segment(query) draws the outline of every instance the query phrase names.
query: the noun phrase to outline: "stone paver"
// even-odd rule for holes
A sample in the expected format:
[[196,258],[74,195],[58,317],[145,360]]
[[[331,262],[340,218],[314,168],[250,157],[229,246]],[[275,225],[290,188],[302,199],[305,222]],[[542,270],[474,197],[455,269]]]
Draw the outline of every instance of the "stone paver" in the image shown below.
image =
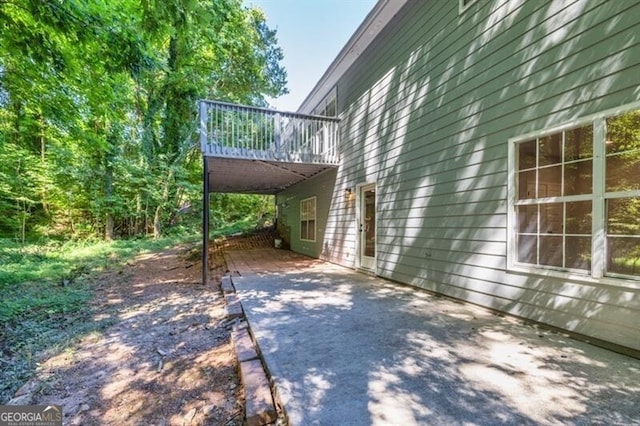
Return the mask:
[[243,316],[243,311],[242,306],[238,298],[235,294],[229,294],[225,296],[227,316],[229,318],[239,318]]
[[247,328],[240,328],[232,331],[232,339],[236,352],[237,357],[239,362],[242,362],[251,360],[258,359],[258,354],[255,347]]
[[233,286],[230,276],[225,276],[221,279],[221,283],[220,286],[222,291],[224,295],[236,293],[235,292],[235,288]]

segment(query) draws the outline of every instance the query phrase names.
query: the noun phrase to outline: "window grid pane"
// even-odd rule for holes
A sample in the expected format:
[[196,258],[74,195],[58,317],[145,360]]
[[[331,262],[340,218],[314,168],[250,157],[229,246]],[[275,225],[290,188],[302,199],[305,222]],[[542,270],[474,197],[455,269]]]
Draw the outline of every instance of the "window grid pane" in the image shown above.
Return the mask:
[[635,110],[606,118],[606,133],[605,144],[606,150],[605,173],[606,247],[606,259],[605,263],[606,273],[617,274],[634,277],[640,277],[640,197],[638,193],[640,189],[640,110]]
[[511,235],[515,238],[515,257],[517,262],[538,267],[577,270],[591,272],[594,266],[593,278],[606,276],[639,280],[640,276],[640,108],[634,110],[608,117],[598,116],[588,125],[525,140],[516,145],[511,171],[515,172],[515,225]]
[[562,133],[556,133],[539,139],[538,150],[538,167],[540,167],[557,164],[561,164],[563,158],[562,151]]
[[568,268],[574,269],[591,270],[591,248],[592,240],[590,235],[588,236],[565,236],[565,255],[566,253],[565,266]]
[[610,192],[640,190],[640,150],[637,150],[620,153],[610,154],[606,156],[606,191]]
[[537,140],[535,139],[529,141],[523,142],[518,145],[518,170],[535,169],[537,162],[536,158],[537,154]]
[[591,267],[591,201],[568,202],[563,197],[593,194],[593,136],[592,125],[579,128],[571,129],[524,142],[518,146],[518,190],[517,197],[518,201],[528,200],[528,204],[521,204],[516,207],[517,232],[517,256],[518,262],[548,267],[577,269],[589,271]]
[[640,276],[640,197],[631,197],[627,198],[610,199],[606,201],[607,219],[606,228],[607,236],[606,240],[607,248],[607,253],[606,270],[611,273],[635,276]]
[[536,180],[537,172],[538,171],[534,170],[519,172],[518,176],[519,180],[519,190],[518,199],[531,199],[536,198]]
[[316,219],[315,221],[316,211],[316,198],[314,197],[300,201],[300,239],[308,241],[315,241],[315,236],[316,232],[315,227]]
[[564,165],[564,171],[563,194],[564,196],[574,195],[591,194],[593,186],[592,177],[593,179],[593,163],[592,159],[588,159],[569,163]]
[[619,236],[607,236],[607,272],[617,274],[633,276],[637,277],[640,276],[640,237],[634,236],[627,237]]

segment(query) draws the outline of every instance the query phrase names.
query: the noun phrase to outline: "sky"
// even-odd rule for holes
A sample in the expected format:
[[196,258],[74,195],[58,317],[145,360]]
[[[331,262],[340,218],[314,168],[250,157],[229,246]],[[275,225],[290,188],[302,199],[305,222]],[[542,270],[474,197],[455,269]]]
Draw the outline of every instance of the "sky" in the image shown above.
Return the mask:
[[254,5],[265,11],[268,27],[277,30],[278,43],[284,53],[283,64],[287,72],[289,94],[276,99],[268,99],[269,103],[277,109],[284,111],[296,111],[357,28],[375,4],[377,0],[243,0],[247,6]]

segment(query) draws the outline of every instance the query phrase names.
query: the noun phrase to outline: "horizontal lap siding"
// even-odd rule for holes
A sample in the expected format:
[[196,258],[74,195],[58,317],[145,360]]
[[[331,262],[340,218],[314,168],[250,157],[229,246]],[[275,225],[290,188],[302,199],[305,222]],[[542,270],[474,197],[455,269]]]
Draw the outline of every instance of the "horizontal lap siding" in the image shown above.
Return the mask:
[[[487,112],[482,110],[483,122],[506,119],[510,122],[514,122],[508,115],[519,114],[548,99],[547,92],[541,90],[541,96],[534,93],[549,83],[546,78],[562,89],[557,94],[571,93],[571,89],[584,87],[584,79],[578,78],[599,62],[611,62],[607,66],[610,74],[618,68],[631,66],[623,61],[618,60],[629,53],[629,30],[633,27],[628,18],[618,23],[626,27],[627,32],[619,32],[611,39],[602,40],[599,32],[612,20],[608,19],[595,30],[583,33],[589,44],[593,39],[601,41],[594,45],[590,43],[587,49],[574,48],[560,58],[554,57],[552,66],[544,66],[548,61],[541,60],[536,63],[536,71],[527,76],[526,70],[534,60],[530,59],[523,64],[517,57],[506,64],[501,62],[500,66],[515,66],[512,70],[495,75],[487,71],[478,75],[473,75],[453,87],[433,96],[433,91],[424,96],[429,99],[422,108],[432,114],[440,116],[438,122],[428,121],[423,117],[416,117],[415,121],[424,123],[414,129],[415,138],[429,138],[429,143],[418,146],[415,158],[435,152],[433,145],[439,141],[461,132],[470,130],[455,128],[461,117],[460,111],[473,106],[469,99],[488,99],[496,97],[490,108],[491,115],[487,116]],[[384,114],[384,109],[397,105],[380,105],[376,110],[370,110],[366,116],[350,118],[352,127],[363,126],[370,126]],[[571,61],[575,57],[580,66],[579,70],[572,68],[571,73],[564,75],[555,67]],[[345,155],[345,161],[351,161],[351,156],[358,156],[374,142],[368,139],[367,143],[360,146],[361,150],[355,150]],[[385,160],[392,161],[398,156],[404,145],[398,145],[394,150],[386,153]],[[481,76],[488,80],[485,84],[472,87],[471,83],[480,81]],[[612,43],[618,52],[614,53],[602,46]],[[390,120],[376,130],[383,133]],[[518,44],[515,38],[512,46],[508,45],[504,49],[509,49]],[[509,97],[499,96],[501,92],[509,92]],[[556,46],[557,55],[562,54],[562,49]],[[520,81],[513,80],[512,75],[519,75]],[[638,10],[628,10],[632,17]],[[432,73],[439,73],[447,70],[436,69]],[[468,119],[472,115],[463,115],[462,118]],[[510,108],[497,108],[504,104]],[[493,63],[494,57],[486,60]],[[588,62],[584,57],[590,57]]]
[[507,140],[517,135],[555,125],[640,99],[640,5],[637,1],[606,2],[583,0],[558,2],[502,0],[476,2],[465,14],[458,15],[457,2],[425,1],[409,2],[338,83],[338,100],[341,113],[341,161],[327,224],[332,252],[323,257],[350,266],[355,252],[355,207],[344,201],[343,190],[364,182],[377,182],[378,222],[377,261],[378,275],[640,350],[640,286],[623,289],[612,286],[563,281],[547,277],[514,274],[506,271]]
[[[276,202],[278,213],[279,229],[284,226],[290,228],[290,242],[292,250],[313,257],[319,257],[325,247],[325,239],[332,233],[327,231],[327,223],[328,211],[335,202],[332,198],[336,174],[335,170],[328,170],[280,193],[276,197]],[[316,241],[300,241],[300,202],[305,199],[316,196]]]
[[[586,62],[582,67],[560,78],[554,69],[543,69],[530,77],[536,81],[527,88],[509,80],[505,82],[496,78],[472,92],[469,98],[488,99],[499,94],[486,88],[496,86],[500,92],[514,88],[510,93],[511,97],[494,102],[487,110],[482,110],[483,126],[498,120],[498,131],[503,131],[503,122],[514,123],[521,121],[512,118],[531,111],[536,106],[548,111],[546,107],[550,102],[555,104],[560,96],[570,96],[578,90],[592,87],[592,82],[585,82],[580,78],[594,62]],[[458,133],[467,132],[471,128],[459,129],[460,110],[473,104],[466,104],[454,109],[449,105],[449,111],[434,124],[421,117],[417,117],[414,122],[425,122],[406,136],[412,140],[428,139],[428,143],[416,144],[413,150],[413,161],[418,162],[426,156],[445,154],[448,150],[437,145],[443,141],[447,141]],[[601,52],[596,59],[602,62],[612,62],[607,67],[610,73],[624,67],[631,68],[626,70],[627,74],[638,73],[638,64],[631,66],[620,59],[629,54],[629,47],[613,55],[604,49],[594,45],[595,52]],[[373,167],[393,165],[406,147],[406,144],[397,144],[392,150],[386,151],[384,156],[369,164]],[[555,83],[563,90],[553,97],[544,97],[545,87],[539,80],[555,76]],[[345,155],[344,160],[348,162],[361,155],[375,143],[369,139],[365,144]],[[618,33],[613,41],[614,46],[629,45],[629,33]],[[352,120],[351,126],[369,126],[377,117],[374,111],[363,121]],[[472,145],[463,142],[456,153],[457,157],[466,152],[477,152]],[[434,105],[434,109],[429,112],[433,115],[442,115],[444,106],[438,106],[434,100],[424,106]],[[618,80],[617,85],[622,89],[628,88],[628,82]],[[456,86],[447,96],[460,90]],[[607,43],[606,39],[597,44],[601,46]],[[539,89],[543,93],[537,96],[534,92]],[[377,130],[383,133],[386,127],[382,127]],[[509,78],[509,73],[502,73],[505,78]],[[503,147],[502,141],[493,141]],[[585,51],[580,51],[574,54],[579,56]],[[457,97],[457,101],[464,101],[463,97]],[[629,13],[640,13],[638,9]],[[470,115],[461,117],[469,120]],[[637,49],[637,43],[630,47]],[[392,139],[386,143],[394,144]],[[565,60],[571,60],[571,54]],[[609,85],[607,89],[616,89]],[[566,104],[567,108],[574,106]]]
[[[526,282],[529,289],[522,290],[503,284],[496,286],[493,281],[459,275],[450,271],[432,271],[441,279],[423,278],[427,271],[423,268],[407,268],[406,272],[393,271],[392,279],[477,304],[506,312],[510,314],[559,327],[577,333],[635,349],[638,335],[637,310],[620,307],[614,303],[604,304],[599,301],[591,302],[582,298],[569,298],[557,293],[561,288],[554,283],[546,287],[539,281]],[[590,289],[601,300],[603,292],[598,289]],[[578,317],[575,312],[583,312]]]

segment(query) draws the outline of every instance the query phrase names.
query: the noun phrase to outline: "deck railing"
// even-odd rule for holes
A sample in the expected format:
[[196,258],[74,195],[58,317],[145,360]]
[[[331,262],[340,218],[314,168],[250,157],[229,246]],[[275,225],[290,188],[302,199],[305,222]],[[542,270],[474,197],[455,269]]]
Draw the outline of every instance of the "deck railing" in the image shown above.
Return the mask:
[[201,147],[203,155],[233,158],[243,158],[294,162],[338,164],[339,120],[335,118],[284,112],[263,108],[213,101],[201,100],[200,105],[200,117]]

